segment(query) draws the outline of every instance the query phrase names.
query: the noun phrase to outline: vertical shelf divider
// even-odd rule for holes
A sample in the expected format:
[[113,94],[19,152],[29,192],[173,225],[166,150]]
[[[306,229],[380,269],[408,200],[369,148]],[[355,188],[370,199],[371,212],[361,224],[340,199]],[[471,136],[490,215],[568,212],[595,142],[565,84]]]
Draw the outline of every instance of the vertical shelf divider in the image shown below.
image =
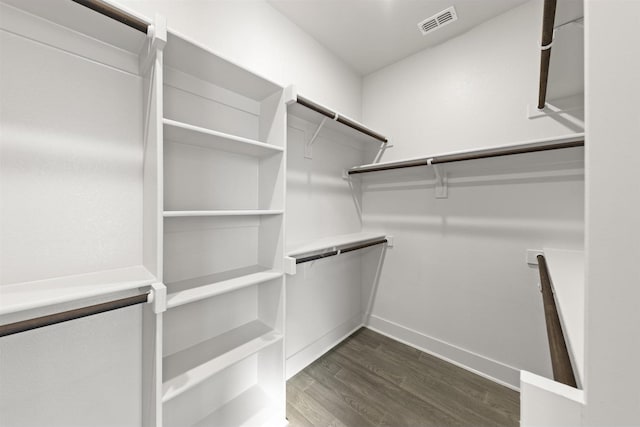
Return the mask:
[[[156,15],[153,26],[153,31],[149,32],[139,62],[140,72],[143,76],[144,109],[143,114],[144,149],[143,154],[143,264],[161,283],[163,272],[162,262],[163,240],[163,58],[163,51],[167,41],[166,19],[160,15]],[[147,427],[162,427],[162,360],[163,314],[165,307],[154,308],[155,304],[148,304],[143,308],[142,319],[143,334],[142,357],[142,426]]]

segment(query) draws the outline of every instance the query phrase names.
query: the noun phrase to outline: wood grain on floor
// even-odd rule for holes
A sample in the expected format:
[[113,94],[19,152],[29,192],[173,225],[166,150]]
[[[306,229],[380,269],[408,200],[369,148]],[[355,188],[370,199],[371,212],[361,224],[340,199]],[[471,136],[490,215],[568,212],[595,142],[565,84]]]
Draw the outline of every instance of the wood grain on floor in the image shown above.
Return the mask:
[[287,386],[287,416],[291,427],[329,426],[345,427],[460,426],[517,426],[519,422],[519,393],[430,355],[365,328],[362,328],[288,381]]

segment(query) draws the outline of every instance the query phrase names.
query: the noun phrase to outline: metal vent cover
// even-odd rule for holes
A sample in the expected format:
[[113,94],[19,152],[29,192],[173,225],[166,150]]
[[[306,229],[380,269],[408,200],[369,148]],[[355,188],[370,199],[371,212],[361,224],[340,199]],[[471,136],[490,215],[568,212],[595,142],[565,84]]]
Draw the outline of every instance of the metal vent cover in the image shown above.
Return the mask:
[[457,14],[455,10],[454,5],[420,22],[417,24],[418,28],[423,35],[425,35],[457,20]]

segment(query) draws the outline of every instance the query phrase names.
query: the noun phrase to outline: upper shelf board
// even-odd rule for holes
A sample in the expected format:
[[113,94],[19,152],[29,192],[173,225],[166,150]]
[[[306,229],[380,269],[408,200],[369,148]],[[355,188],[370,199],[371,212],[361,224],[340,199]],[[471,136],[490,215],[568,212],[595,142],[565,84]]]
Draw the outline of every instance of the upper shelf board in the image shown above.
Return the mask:
[[0,286],[0,315],[12,313],[49,306],[56,304],[81,300],[139,288],[150,285],[156,282],[156,278],[141,265],[123,268],[76,275],[59,277],[50,279]]
[[284,88],[275,83],[257,75],[211,51],[207,48],[189,39],[170,29],[168,33],[168,37],[163,56],[165,66],[184,72],[200,79],[257,101],[261,101]]
[[[398,169],[402,169],[433,165],[445,165],[447,174],[450,178],[456,175],[455,171],[452,167],[454,163],[465,162],[464,173],[460,170],[460,175],[465,175],[498,171],[510,173],[532,171],[538,170],[543,163],[547,169],[564,168],[582,168],[584,164],[582,147],[584,139],[584,132],[564,136],[525,142],[513,145],[499,146],[478,150],[468,150],[389,162],[383,162],[353,167],[347,171],[349,175],[357,175],[362,173]],[[558,151],[554,152],[553,156],[541,155],[540,162],[532,162],[529,156],[533,153],[542,152],[572,147],[580,149],[579,155],[566,149],[564,153]],[[500,158],[508,155],[512,159],[508,165]]]
[[554,295],[571,360],[579,387],[581,387],[584,376],[584,336],[585,320],[584,316],[585,304],[585,270],[584,251],[544,248],[543,252],[548,268]]
[[323,127],[343,134],[354,140],[371,143],[373,142],[379,144],[388,142],[387,137],[377,132],[354,120],[348,118],[333,110],[300,95],[294,94],[291,101],[288,104],[288,113],[301,119],[315,124],[320,125],[323,119],[326,119]]
[[[146,40],[146,35],[122,23],[110,18],[72,1],[64,0],[30,1],[18,0],[2,0],[2,2],[79,33],[137,55],[141,50]],[[145,22],[149,21],[129,11],[125,11],[130,15]]]
[[387,237],[384,233],[366,232],[362,232],[360,233],[346,234],[327,237],[316,239],[311,241],[301,242],[289,246],[288,256],[294,257],[297,255],[307,254],[320,251],[338,249],[345,246],[362,243]]
[[164,139],[180,143],[199,146],[229,152],[257,157],[265,157],[284,152],[283,148],[257,141],[216,131],[171,120],[166,118],[163,120],[164,128]]
[[230,216],[251,216],[274,215],[279,215],[283,214],[283,210],[193,210],[189,211],[164,211],[164,217],[207,217]]

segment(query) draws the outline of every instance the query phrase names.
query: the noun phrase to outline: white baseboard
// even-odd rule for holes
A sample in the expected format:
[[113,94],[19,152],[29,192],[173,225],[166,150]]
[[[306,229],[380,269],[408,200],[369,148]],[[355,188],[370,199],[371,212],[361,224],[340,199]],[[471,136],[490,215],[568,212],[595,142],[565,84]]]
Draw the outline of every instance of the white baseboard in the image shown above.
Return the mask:
[[385,319],[372,315],[365,326],[388,337],[413,347],[481,376],[519,392],[520,378],[520,370],[505,364],[445,342]]
[[288,357],[286,361],[286,378],[287,380],[293,376],[341,342],[354,332],[363,326],[362,319],[362,314],[361,314],[340,325],[294,354]]

